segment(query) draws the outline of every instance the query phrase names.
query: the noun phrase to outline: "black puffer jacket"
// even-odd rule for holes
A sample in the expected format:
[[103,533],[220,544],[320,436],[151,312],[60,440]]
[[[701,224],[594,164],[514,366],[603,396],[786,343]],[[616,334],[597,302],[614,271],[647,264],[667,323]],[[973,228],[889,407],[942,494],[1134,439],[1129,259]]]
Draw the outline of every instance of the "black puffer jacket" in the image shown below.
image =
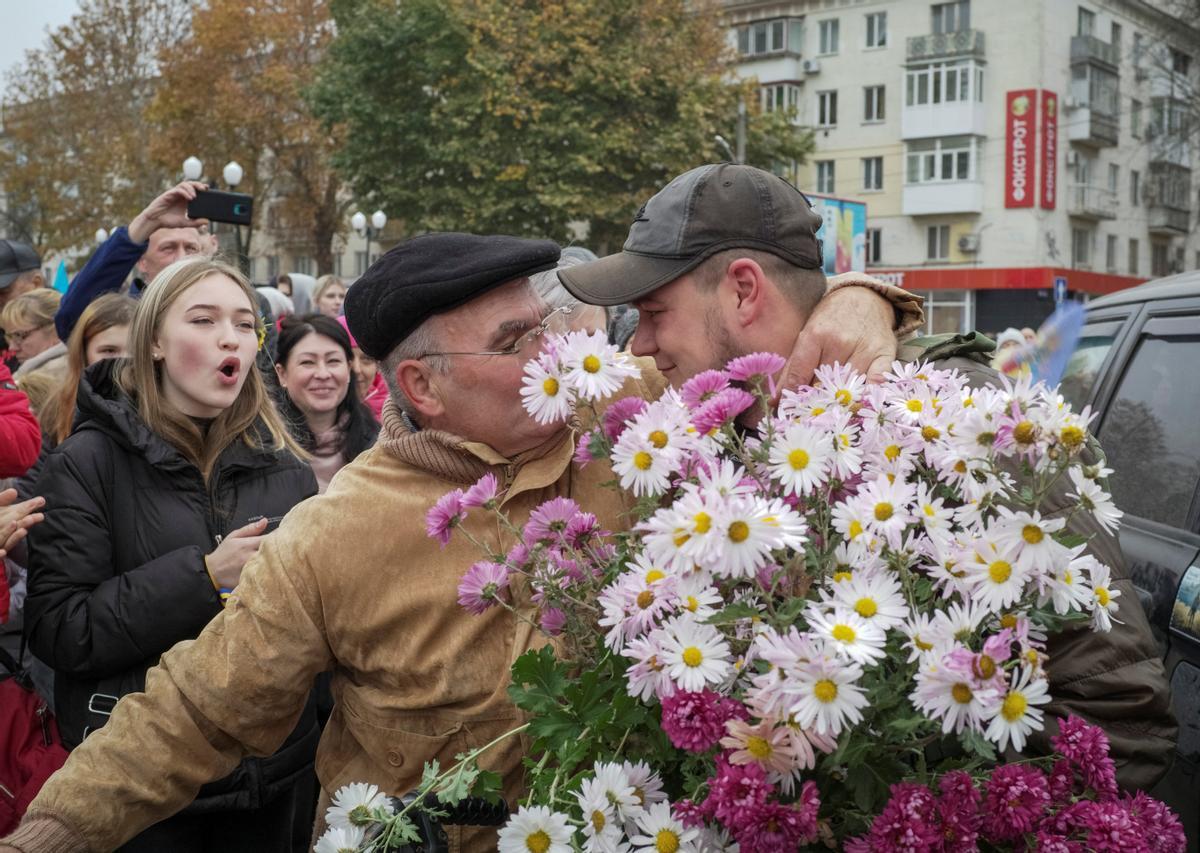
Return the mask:
[[[318,490],[309,466],[289,454],[275,455],[253,450],[239,440],[223,451],[206,487],[198,469],[144,423],[131,400],[114,383],[114,373],[120,362],[112,359],[89,368],[79,388],[75,432],[47,456],[36,490],[46,499],[46,517],[30,537],[29,591],[26,606],[26,634],[31,650],[55,670],[56,713],[65,743],[74,748],[90,731],[103,725],[116,697],[144,689],[146,673],[173,644],[194,638],[222,608],[203,562],[222,537],[257,516],[280,516]],[[290,786],[297,775],[311,767],[319,734],[311,700],[296,729],[278,752],[266,759],[246,759],[232,775],[205,786],[188,811],[255,808]]]

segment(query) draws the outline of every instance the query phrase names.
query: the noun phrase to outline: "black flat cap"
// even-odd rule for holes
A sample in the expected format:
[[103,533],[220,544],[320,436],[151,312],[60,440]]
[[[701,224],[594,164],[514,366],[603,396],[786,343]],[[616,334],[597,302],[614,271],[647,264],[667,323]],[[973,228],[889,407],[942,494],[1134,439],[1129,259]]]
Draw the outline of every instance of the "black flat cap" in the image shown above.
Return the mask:
[[451,232],[434,232],[406,240],[379,257],[349,289],[343,309],[349,329],[365,355],[381,360],[428,317],[457,307],[499,285],[556,267],[561,247],[553,241],[524,239],[510,236],[483,236]]

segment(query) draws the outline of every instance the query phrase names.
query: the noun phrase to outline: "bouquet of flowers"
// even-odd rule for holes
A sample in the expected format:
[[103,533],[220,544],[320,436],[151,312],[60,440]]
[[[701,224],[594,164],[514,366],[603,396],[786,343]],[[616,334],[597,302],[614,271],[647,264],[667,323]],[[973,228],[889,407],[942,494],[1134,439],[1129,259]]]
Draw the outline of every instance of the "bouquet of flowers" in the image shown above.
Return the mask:
[[[1104,464],[1087,464],[1089,412],[1075,413],[1056,391],[1025,379],[973,389],[958,372],[898,362],[881,386],[840,365],[819,369],[814,386],[785,392],[775,412],[769,406],[784,359],[770,353],[740,357],[648,402],[633,396],[602,405],[635,370],[598,335],[576,332],[555,339],[526,367],[525,406],[544,423],[574,416],[593,425],[578,441],[577,464],[607,459],[630,508],[627,530],[605,531],[588,508],[564,497],[545,502],[519,530],[502,514],[494,477],[444,496],[426,519],[430,535],[447,542],[468,512],[495,512],[517,542],[507,553],[485,553],[461,578],[459,603],[473,613],[504,606],[554,639],[515,662],[509,696],[526,714],[528,795],[500,833],[500,851],[792,851],[809,845],[857,850],[971,850],[980,845],[1053,850],[1134,849],[1101,840],[1137,837],[1142,850],[1184,850],[1179,823],[1161,803],[1118,795],[1104,732],[1072,718],[1051,742],[1060,757],[1001,764],[1005,749],[1020,750],[1043,729],[1048,638],[1061,630],[1109,630],[1121,604],[1107,567],[1091,556],[1070,523],[1084,513],[1111,531],[1121,516],[1103,487]],[[452,803],[493,783],[476,766],[477,749],[444,773],[429,767],[417,802]],[[359,796],[359,829],[379,822],[392,843],[405,839],[411,817]]]

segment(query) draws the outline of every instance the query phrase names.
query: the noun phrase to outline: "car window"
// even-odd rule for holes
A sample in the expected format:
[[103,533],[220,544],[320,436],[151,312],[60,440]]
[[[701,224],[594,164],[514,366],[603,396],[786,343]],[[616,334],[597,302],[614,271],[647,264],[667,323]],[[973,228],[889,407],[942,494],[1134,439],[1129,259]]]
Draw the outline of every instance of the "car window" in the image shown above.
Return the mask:
[[1114,471],[1111,482],[1115,504],[1126,513],[1183,529],[1200,475],[1200,359],[1200,317],[1150,321],[1139,339],[1097,434]]
[[1097,324],[1088,324],[1083,330],[1079,341],[1066,366],[1060,386],[1061,393],[1077,412],[1088,402],[1106,358],[1111,350],[1122,325],[1122,321]]

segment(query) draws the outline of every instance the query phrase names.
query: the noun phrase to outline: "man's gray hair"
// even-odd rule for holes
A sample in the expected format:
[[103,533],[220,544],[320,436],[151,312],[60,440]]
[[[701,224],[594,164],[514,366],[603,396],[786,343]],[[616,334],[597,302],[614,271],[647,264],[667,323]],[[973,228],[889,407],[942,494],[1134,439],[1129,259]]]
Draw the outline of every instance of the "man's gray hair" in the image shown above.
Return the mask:
[[[417,424],[417,415],[412,403],[401,388],[396,377],[396,370],[402,362],[419,358],[430,352],[435,352],[441,347],[435,326],[438,317],[434,315],[426,319],[397,345],[381,362],[381,368],[392,399],[400,410],[406,414],[413,422]],[[437,373],[446,373],[449,369],[449,359],[444,356],[427,356],[425,360],[430,369]]]

